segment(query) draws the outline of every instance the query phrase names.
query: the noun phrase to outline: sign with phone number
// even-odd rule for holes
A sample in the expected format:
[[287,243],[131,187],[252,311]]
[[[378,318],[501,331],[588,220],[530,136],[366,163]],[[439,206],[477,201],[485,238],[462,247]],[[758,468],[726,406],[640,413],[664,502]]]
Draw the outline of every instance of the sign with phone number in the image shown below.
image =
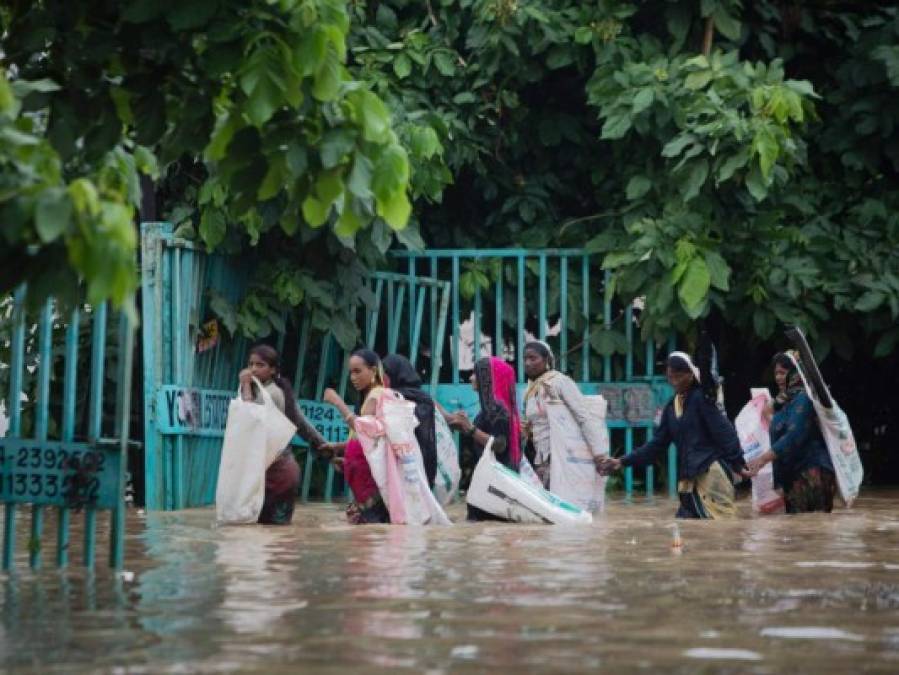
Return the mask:
[[[189,389],[165,384],[158,390],[156,404],[156,417],[159,430],[162,434],[219,437],[224,436],[229,404],[236,396],[235,392],[215,390]],[[341,442],[347,439],[348,429],[337,409],[329,404],[317,401],[300,399],[296,403],[305,417],[328,442]],[[296,445],[307,446],[306,442],[298,436],[293,440]]]
[[115,508],[119,502],[119,450],[108,450],[84,444],[5,438],[0,440],[0,502],[25,503],[53,506],[91,506],[103,509]]

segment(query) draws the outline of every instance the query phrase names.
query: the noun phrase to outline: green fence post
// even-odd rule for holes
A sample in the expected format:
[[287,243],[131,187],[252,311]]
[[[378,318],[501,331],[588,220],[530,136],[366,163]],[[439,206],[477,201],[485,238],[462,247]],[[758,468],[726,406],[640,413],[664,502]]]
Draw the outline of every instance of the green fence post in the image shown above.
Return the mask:
[[[42,307],[39,322],[39,362],[37,371],[38,383],[35,432],[36,441],[46,442],[48,437],[50,384],[52,369],[53,305],[51,300],[47,300]],[[42,555],[41,551],[44,515],[44,506],[35,504],[32,507],[31,538],[29,548],[29,563],[31,568],[36,569],[40,568],[42,563]]]
[[567,319],[568,315],[568,259],[565,255],[560,258],[560,325],[561,329],[560,334],[560,367],[562,371],[567,373],[568,357],[568,323]]
[[452,264],[452,337],[451,354],[452,364],[452,375],[451,382],[455,384],[459,383],[459,315],[460,311],[459,304],[459,279],[460,273],[458,257],[453,257],[451,262]]
[[518,379],[519,383],[523,383],[525,378],[524,371],[523,356],[524,346],[525,312],[525,260],[524,256],[519,255],[517,269],[518,280],[517,297],[517,325],[516,348],[515,356],[518,368]]
[[[12,437],[21,436],[21,397],[23,385],[25,334],[25,287],[21,286],[14,294],[13,323],[11,345],[11,357],[7,406],[8,425],[7,436]],[[8,502],[5,506],[3,564],[3,570],[11,570],[14,562],[15,540],[16,504]]]
[[[76,306],[72,311],[66,333],[64,391],[62,431],[61,435],[63,442],[70,442],[74,441],[76,396],[77,388],[77,359],[80,330],[80,310]],[[67,567],[68,559],[70,513],[67,507],[59,507],[58,512],[57,549],[56,559],[57,567]]]
[[499,257],[499,273],[495,285],[495,340],[496,342],[494,352],[497,357],[502,358],[504,353],[503,330],[503,271],[504,273],[503,259]]
[[545,254],[539,255],[539,271],[538,294],[539,298],[538,317],[539,326],[538,327],[538,336],[540,340],[545,340],[547,331],[547,259]]
[[590,381],[590,314],[589,305],[590,295],[589,290],[590,268],[590,260],[588,255],[582,256],[582,289],[583,317],[584,325],[582,337],[582,378],[584,382]]
[[128,455],[128,440],[130,428],[131,385],[133,366],[133,350],[134,330],[127,312],[123,311],[120,317],[119,337],[118,390],[117,400],[123,413],[117,416],[117,433],[119,441],[119,465],[117,499],[117,505],[111,513],[110,564],[114,569],[122,569],[124,562],[124,548],[126,521],[126,507],[124,498],[126,486],[126,475]]

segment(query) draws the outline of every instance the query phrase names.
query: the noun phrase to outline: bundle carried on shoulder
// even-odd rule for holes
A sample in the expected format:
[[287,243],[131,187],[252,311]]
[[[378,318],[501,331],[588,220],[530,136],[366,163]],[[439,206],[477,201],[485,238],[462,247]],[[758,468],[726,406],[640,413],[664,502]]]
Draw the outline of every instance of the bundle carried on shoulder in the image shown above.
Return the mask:
[[514,522],[580,525],[587,525],[593,522],[592,514],[564,500],[539,486],[539,482],[516,473],[496,460],[492,449],[493,441],[491,436],[476,467],[467,494],[467,503],[491,514]]

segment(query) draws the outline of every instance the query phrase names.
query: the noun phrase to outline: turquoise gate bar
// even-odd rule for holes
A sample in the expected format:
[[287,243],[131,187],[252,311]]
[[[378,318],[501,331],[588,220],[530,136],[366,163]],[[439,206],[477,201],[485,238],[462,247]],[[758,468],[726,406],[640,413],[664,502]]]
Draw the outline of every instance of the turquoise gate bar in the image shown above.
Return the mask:
[[[451,249],[416,252],[398,251],[392,254],[405,262],[405,275],[413,282],[422,274],[451,281],[450,341],[440,349],[447,354],[435,393],[439,401],[449,409],[463,408],[474,414],[477,408],[476,395],[461,380],[461,373],[470,369],[475,357],[485,354],[500,355],[516,362],[519,386],[523,390],[525,383],[523,352],[526,335],[549,340],[557,353],[559,368],[573,376],[585,393],[602,393],[609,402],[608,422],[614,452],[631,453],[638,438],[648,439],[661,408],[672,395],[663,373],[656,373],[657,345],[640,341],[635,330],[638,315],[632,305],[624,306],[606,295],[610,274],[600,271],[600,259],[577,249]],[[671,447],[665,466],[669,495],[676,495],[676,455]],[[648,467],[642,477],[646,495],[654,495],[655,467]],[[474,268],[488,277],[488,285],[463,283]],[[624,475],[625,494],[630,497],[636,488],[632,469],[627,469]],[[605,347],[602,338],[615,334],[615,349],[595,348],[593,342]],[[462,287],[474,289],[468,297],[462,295]],[[592,277],[601,280],[591,286]]]
[[[124,558],[126,465],[129,430],[134,325],[131,313],[121,312],[117,326],[108,325],[106,304],[78,306],[62,309],[51,297],[32,315],[25,306],[26,288],[16,291],[12,304],[12,337],[0,360],[9,364],[9,383],[6,404],[9,426],[6,436],[0,439],[0,502],[4,502],[3,568],[8,571],[16,567],[16,526],[19,506],[29,506],[31,518],[27,547],[29,567],[36,569],[45,565],[44,553],[48,544],[44,526],[55,522],[55,564],[63,568],[69,563],[71,543],[70,530],[72,514],[84,515],[84,536],[80,543],[84,566],[94,566],[97,513],[110,512],[109,564],[116,569],[122,567]],[[110,364],[116,367],[115,392],[108,392],[104,373]],[[90,356],[79,360],[79,346],[82,336],[90,347]],[[89,387],[79,387],[79,382],[89,382]]]

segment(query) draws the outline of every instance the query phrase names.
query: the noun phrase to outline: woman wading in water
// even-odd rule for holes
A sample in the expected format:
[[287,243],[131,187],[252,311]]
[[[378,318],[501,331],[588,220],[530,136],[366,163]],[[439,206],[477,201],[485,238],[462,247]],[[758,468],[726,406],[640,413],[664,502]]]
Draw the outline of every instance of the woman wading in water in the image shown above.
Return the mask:
[[349,358],[348,365],[350,382],[359,395],[359,402],[354,412],[333,388],[328,388],[324,393],[324,401],[337,407],[350,430],[349,441],[333,446],[335,467],[342,470],[355,499],[347,508],[347,520],[354,524],[377,523],[390,523],[389,514],[370,469],[364,453],[363,447],[354,430],[355,416],[375,415],[378,399],[384,389],[384,377],[381,361],[376,353],[368,349],[360,349],[353,352]]
[[675,391],[675,395],[664,408],[660,424],[656,427],[650,440],[631,454],[620,458],[610,458],[600,462],[600,472],[607,474],[626,466],[637,467],[650,464],[673,443],[677,450],[679,507],[676,517],[685,518],[718,519],[736,516],[734,488],[728,473],[729,469],[745,478],[752,477],[744,462],[739,439],[733,426],[713,401],[706,397],[700,386],[700,372],[688,355],[682,352],[673,352],[667,359],[667,379]]
[[[258,391],[253,380],[254,376],[272,398],[275,405],[297,428],[297,432],[314,450],[325,451],[331,447],[314,427],[309,423],[296,406],[296,400],[291,385],[279,372],[279,355],[275,349],[267,345],[257,345],[250,350],[247,368],[239,374],[241,397],[245,400],[263,404],[262,393]],[[289,443],[277,458],[268,468],[265,475],[265,494],[263,507],[258,522],[266,524],[289,524],[292,518],[299,483],[300,471]]]
[[836,491],[836,481],[832,462],[821,431],[813,404],[807,393],[798,366],[798,357],[781,352],[774,359],[774,373],[779,392],[773,403],[773,416],[770,427],[771,449],[752,461],[750,469],[755,473],[768,463],[773,461],[774,485],[783,490],[787,513],[812,512],[816,511],[831,512]]

